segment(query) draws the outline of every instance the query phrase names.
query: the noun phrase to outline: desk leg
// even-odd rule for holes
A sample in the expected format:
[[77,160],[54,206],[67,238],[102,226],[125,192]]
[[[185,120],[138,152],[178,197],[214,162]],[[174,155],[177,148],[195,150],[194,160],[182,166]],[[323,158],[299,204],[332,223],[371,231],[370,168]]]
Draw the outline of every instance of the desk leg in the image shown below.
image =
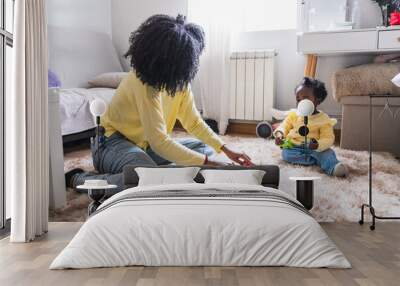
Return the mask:
[[304,76],[308,77],[315,78],[316,73],[316,69],[318,60],[318,56],[313,54],[309,54],[308,56],[307,54],[307,59],[306,66],[304,72]]
[[313,183],[315,183],[311,180],[300,180],[296,181],[296,197],[299,202],[308,210],[311,210],[313,206]]

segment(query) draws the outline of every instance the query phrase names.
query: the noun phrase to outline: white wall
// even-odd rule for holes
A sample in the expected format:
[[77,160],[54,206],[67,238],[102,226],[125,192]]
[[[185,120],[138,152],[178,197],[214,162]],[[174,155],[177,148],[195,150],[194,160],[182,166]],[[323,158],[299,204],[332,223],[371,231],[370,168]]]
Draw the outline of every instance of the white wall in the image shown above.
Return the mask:
[[[242,33],[235,38],[233,43],[234,47],[237,51],[260,49],[274,49],[277,51],[276,64],[276,107],[280,109],[289,109],[295,106],[294,88],[304,76],[305,56],[297,53],[297,42],[295,30],[285,30],[283,31],[266,31]],[[317,68],[317,78],[325,82],[329,93],[328,97],[321,106],[321,109],[333,116],[340,115],[341,112],[340,105],[333,99],[331,91],[331,76],[337,70],[352,65],[362,64],[371,61],[371,56],[353,56],[319,57]]]
[[[260,49],[276,49],[278,55],[276,59],[276,107],[280,109],[288,109],[293,107],[295,103],[293,91],[298,82],[302,79],[304,72],[305,60],[305,56],[297,53],[297,42],[296,35],[297,31],[293,30],[285,30],[283,31],[267,31],[242,33],[235,38],[233,42],[234,49],[238,51]],[[353,65],[363,64],[371,61],[373,57],[364,55],[350,56],[319,57],[316,77],[326,83],[329,95],[320,108],[331,115],[336,116],[341,115],[341,109],[339,104],[333,99],[331,89],[331,78],[333,73],[337,70]],[[362,28],[376,27],[381,20],[379,10],[373,2],[369,0],[359,0],[361,18],[360,20]],[[326,1],[324,0],[312,0],[315,1]]]
[[48,0],[47,4],[48,24],[52,26],[74,28],[106,33],[111,36],[111,0]]
[[172,16],[180,14],[187,15],[187,0],[145,0],[147,1],[139,0],[112,0],[111,6],[112,36],[114,45],[120,57],[120,61],[121,61],[125,70],[129,70],[129,65],[127,61],[123,56],[129,47],[129,37],[131,32],[138,28],[141,23],[149,17],[155,14],[167,14]]
[[[293,93],[293,89],[303,76],[305,61],[305,57],[297,53],[296,30],[286,30],[282,31],[267,31],[243,33],[237,36],[233,41],[234,50],[248,50],[274,48],[278,52],[276,68],[276,107],[282,109],[287,109],[293,107],[295,103]],[[150,0],[146,1],[134,0],[111,0],[111,12],[112,32],[113,42],[121,59],[125,69],[129,70],[129,65],[122,56],[129,47],[128,39],[131,32],[137,28],[146,18],[156,13],[160,13],[172,15],[183,14],[187,14],[188,4],[188,0],[171,0],[167,1],[159,0]],[[332,75],[335,70],[349,66],[369,62],[372,56],[338,56],[336,57],[320,57],[317,69],[317,77],[326,83],[330,95],[320,108],[332,115],[338,115],[341,113],[339,104],[334,101],[331,95],[330,80]],[[358,0],[360,5],[361,19],[361,23],[362,27],[375,27],[380,21],[380,16],[379,11],[375,3],[370,0]]]
[[234,50],[239,51],[252,50],[275,49],[277,53],[275,68],[276,66],[276,98],[275,100],[277,108],[286,109],[293,107],[294,101],[293,91],[296,84],[301,78],[304,70],[304,63],[305,61],[303,56],[297,55],[296,48],[297,43],[295,30],[286,30],[282,31],[271,31],[249,32],[240,34],[234,39],[233,44]]

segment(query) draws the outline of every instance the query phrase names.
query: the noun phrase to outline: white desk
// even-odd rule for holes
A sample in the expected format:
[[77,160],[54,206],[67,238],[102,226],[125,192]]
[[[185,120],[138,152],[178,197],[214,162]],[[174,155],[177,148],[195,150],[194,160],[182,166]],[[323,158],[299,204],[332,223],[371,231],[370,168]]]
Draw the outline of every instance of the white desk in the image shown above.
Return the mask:
[[336,31],[326,31],[299,33],[297,37],[297,49],[299,53],[307,54],[307,63],[304,71],[305,76],[315,77],[316,68],[318,56],[325,55],[355,54],[358,53],[381,53],[400,52],[400,26],[395,26],[393,27],[381,27],[370,29],[360,29]]

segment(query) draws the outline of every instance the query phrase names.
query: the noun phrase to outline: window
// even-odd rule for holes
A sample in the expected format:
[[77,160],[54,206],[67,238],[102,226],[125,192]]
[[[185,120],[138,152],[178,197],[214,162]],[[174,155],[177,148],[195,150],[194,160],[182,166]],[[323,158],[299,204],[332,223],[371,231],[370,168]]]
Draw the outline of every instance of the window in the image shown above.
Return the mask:
[[281,0],[277,1],[269,0],[246,0],[243,8],[244,18],[244,31],[248,32],[255,31],[279,30],[296,29],[297,27],[297,0]]
[[0,65],[1,63],[0,70],[0,228],[3,229],[6,225],[6,221],[10,216],[10,194],[7,194],[4,185],[4,170],[5,172],[4,156],[5,152],[4,147],[4,133],[6,125],[4,120],[5,106],[5,99],[11,91],[11,75],[13,63],[12,60],[13,35],[14,7],[14,0],[0,0]]

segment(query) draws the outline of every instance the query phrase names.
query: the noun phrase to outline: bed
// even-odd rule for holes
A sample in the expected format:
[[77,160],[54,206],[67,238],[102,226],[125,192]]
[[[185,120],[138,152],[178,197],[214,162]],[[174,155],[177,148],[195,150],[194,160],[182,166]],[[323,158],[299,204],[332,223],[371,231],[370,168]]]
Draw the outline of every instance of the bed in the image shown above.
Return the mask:
[[77,138],[79,134],[87,133],[95,127],[95,121],[89,109],[91,101],[97,98],[103,99],[105,102],[109,103],[115,92],[115,89],[109,88],[70,88],[66,89],[60,89],[59,93],[60,97],[60,109],[61,131],[64,138],[64,143],[71,141],[71,138]]
[[94,133],[95,122],[89,110],[90,101],[96,98],[100,98],[109,102],[114,94],[116,88],[98,87],[90,88],[88,81],[103,73],[114,72],[123,72],[122,67],[115,49],[109,35],[102,33],[77,29],[48,26],[49,52],[49,68],[59,77],[62,86],[59,93],[60,97],[60,109],[61,129],[64,143],[91,137]]
[[[51,264],[50,269],[88,268],[97,267],[114,267],[135,265],[154,266],[279,266],[349,268],[350,264],[344,256],[306,209],[301,204],[278,189],[279,179],[279,170],[277,166],[258,166],[254,168],[266,172],[262,179],[262,185],[202,183],[202,175],[197,175],[195,179],[196,183],[143,186],[138,186],[137,166],[127,166],[124,170],[124,178],[127,189],[115,195],[103,202],[94,214],[87,220],[73,239]],[[240,167],[226,167],[238,170],[244,169]],[[206,170],[211,167],[201,167]]]

